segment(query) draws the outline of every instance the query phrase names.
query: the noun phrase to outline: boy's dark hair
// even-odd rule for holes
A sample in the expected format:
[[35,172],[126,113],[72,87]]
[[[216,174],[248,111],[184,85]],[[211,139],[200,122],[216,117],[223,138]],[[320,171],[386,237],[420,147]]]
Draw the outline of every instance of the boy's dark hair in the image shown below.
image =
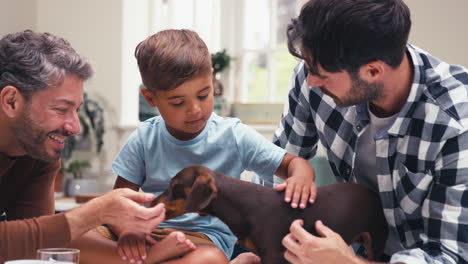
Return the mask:
[[210,54],[206,45],[196,32],[189,30],[181,29],[183,30],[167,30],[161,31],[149,37],[138,44],[135,50],[135,54],[144,86],[148,89],[153,90],[170,90],[177,87],[200,74],[210,72],[212,67]]
[[53,35],[49,33],[41,33],[28,30],[20,32],[6,35],[0,39],[0,90],[9,85],[16,87],[28,100],[33,92],[46,89],[51,86],[57,86],[61,84],[67,74],[74,74],[84,81],[88,79],[92,76],[93,72],[91,65],[70,46],[69,42],[62,38]]
[[310,73],[317,74],[317,65],[329,72],[336,72],[344,70],[355,73],[362,65],[379,59],[395,69],[401,62],[405,51],[411,24],[409,9],[402,0],[310,0],[304,5],[298,18],[293,19],[287,30],[288,42],[288,48],[291,54],[307,61]]

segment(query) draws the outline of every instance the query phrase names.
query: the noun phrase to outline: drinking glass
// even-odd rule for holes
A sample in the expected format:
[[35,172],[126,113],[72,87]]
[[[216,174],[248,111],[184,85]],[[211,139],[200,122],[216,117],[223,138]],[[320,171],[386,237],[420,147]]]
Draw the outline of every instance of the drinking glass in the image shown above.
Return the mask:
[[41,249],[37,250],[37,258],[40,260],[46,260],[51,261],[56,263],[71,264],[79,264],[79,253],[80,253],[79,249],[67,248],[44,248],[46,249]]
[[54,263],[52,262],[46,261],[44,260],[24,259],[22,260],[12,260],[4,262],[4,264],[37,264]]

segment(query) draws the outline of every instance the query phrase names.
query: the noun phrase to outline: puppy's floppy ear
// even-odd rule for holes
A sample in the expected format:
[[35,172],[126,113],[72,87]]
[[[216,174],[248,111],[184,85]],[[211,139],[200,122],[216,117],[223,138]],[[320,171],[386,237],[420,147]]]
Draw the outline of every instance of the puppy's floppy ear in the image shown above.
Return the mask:
[[214,178],[208,173],[203,173],[198,175],[195,181],[187,198],[185,209],[188,212],[195,212],[203,210],[212,200],[217,194],[217,190]]

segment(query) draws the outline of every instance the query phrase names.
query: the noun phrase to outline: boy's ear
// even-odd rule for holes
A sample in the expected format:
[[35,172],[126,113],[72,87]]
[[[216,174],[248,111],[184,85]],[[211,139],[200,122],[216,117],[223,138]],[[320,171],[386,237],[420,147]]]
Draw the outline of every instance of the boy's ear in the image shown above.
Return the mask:
[[145,99],[151,107],[156,107],[156,105],[153,100],[153,96],[149,90],[145,88],[141,88],[140,90]]
[[18,89],[16,87],[12,86],[5,86],[0,92],[0,105],[2,110],[8,117],[13,118],[19,114],[20,112],[25,103],[25,99]]

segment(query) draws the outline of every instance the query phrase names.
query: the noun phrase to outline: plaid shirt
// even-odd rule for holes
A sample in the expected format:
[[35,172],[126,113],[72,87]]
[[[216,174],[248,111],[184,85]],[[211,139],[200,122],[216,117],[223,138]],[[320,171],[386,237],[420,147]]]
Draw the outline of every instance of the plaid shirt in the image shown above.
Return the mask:
[[[416,263],[468,263],[468,99],[468,77],[467,70],[459,66],[449,65],[413,46],[407,45],[407,51],[414,65],[414,74],[412,88],[406,103],[395,119],[375,135],[377,175],[379,193],[390,230],[390,235],[386,251],[391,257],[391,262]],[[357,140],[370,125],[366,104],[344,107],[337,106],[332,98],[324,94],[316,87],[309,87],[306,82],[307,70],[302,62],[296,66],[290,83],[291,87],[281,122],[275,133],[274,142],[291,153],[307,159],[312,158],[316,153],[318,141],[323,145],[332,170],[338,181],[353,181],[353,167],[356,157]]]

